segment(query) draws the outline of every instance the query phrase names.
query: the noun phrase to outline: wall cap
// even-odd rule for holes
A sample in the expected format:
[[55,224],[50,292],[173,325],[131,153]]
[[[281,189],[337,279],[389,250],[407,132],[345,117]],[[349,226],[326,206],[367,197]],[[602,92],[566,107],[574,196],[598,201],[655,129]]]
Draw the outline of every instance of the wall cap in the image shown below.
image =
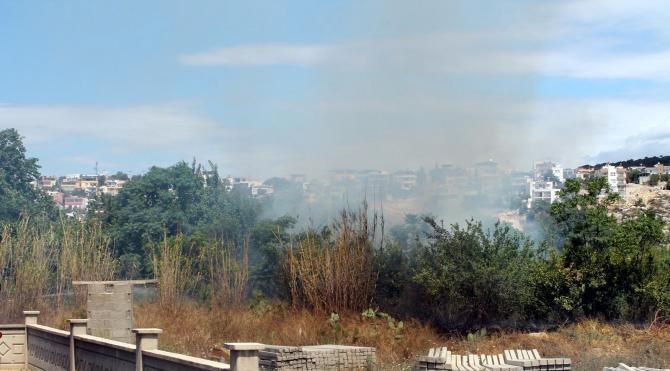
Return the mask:
[[132,329],[132,332],[138,334],[160,334],[164,331],[162,329],[156,328],[136,328]]
[[243,351],[252,350],[261,350],[265,348],[265,344],[248,342],[246,343],[225,343],[224,346],[226,349],[231,350]]

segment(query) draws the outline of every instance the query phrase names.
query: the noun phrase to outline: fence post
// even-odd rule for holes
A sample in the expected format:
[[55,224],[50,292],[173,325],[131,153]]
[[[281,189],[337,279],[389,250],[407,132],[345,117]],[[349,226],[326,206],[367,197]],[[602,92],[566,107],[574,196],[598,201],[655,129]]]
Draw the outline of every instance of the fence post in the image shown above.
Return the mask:
[[24,366],[26,370],[29,369],[29,349],[28,338],[29,340],[28,331],[28,325],[36,325],[37,323],[38,316],[40,313],[40,311],[23,311],[24,317],[25,317],[24,322],[26,326],[25,329],[25,338],[24,361]]
[[33,325],[37,324],[38,315],[40,314],[40,311],[23,311],[23,312],[25,319],[25,324],[28,325]]
[[265,345],[258,343],[225,343],[224,347],[230,350],[230,363],[232,371],[259,371],[259,351],[264,349]]
[[70,325],[70,334],[69,341],[70,339],[69,354],[69,371],[76,371],[75,342],[74,335],[86,335],[86,331],[88,319],[70,319],[68,321]]
[[153,328],[136,328],[131,331],[136,334],[136,351],[135,349],[136,357],[136,371],[143,371],[143,365],[142,350],[158,350],[158,338],[162,331],[161,329]]

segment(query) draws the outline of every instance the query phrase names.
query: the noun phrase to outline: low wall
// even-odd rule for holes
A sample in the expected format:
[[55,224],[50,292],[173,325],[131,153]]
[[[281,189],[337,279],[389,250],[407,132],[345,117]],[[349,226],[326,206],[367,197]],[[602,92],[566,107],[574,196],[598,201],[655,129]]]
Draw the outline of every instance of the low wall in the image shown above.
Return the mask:
[[[158,329],[136,329],[137,345],[86,335],[86,320],[71,320],[71,331],[64,331],[37,324],[37,312],[28,312],[25,325],[1,326],[3,336],[0,340],[0,354],[4,352],[7,356],[0,357],[0,369],[17,370],[26,368],[31,370],[54,371],[132,371],[138,370],[163,371],[181,370],[186,371],[216,371],[221,370],[258,371],[257,350],[248,351],[248,343],[231,343],[231,356],[242,361],[250,359],[244,355],[251,351],[252,359],[256,360],[254,366],[236,367],[224,363],[158,350],[158,335],[162,331]],[[235,350],[235,345],[244,344],[247,353],[243,354]],[[261,345],[253,345],[260,349]],[[12,343],[4,346],[8,341]]]
[[370,369],[376,363],[376,352],[374,348],[333,345],[294,347],[271,346],[255,343],[226,343],[225,347],[230,351],[230,364],[223,363],[159,350],[158,344],[160,329],[132,329],[135,336],[135,344],[131,344],[89,335],[86,331],[88,319],[70,319],[70,331],[64,331],[37,324],[38,312],[27,312],[25,325],[6,325],[0,327],[3,336],[0,340],[0,369],[22,370],[26,369],[48,371],[189,371],[220,371],[224,370],[241,371],[278,370],[347,370]]
[[74,336],[75,356],[76,371],[95,371],[99,370],[130,371],[135,371],[136,355],[136,347],[130,344],[87,335]]
[[16,369],[24,366],[25,358],[25,325],[21,324],[12,324],[10,325],[0,325],[0,334],[2,334],[0,338],[0,369]]
[[44,326],[34,324],[32,325],[26,325],[28,365],[31,369],[55,371],[67,371],[69,366],[69,332],[59,330]]
[[[176,369],[186,371],[207,370],[214,371],[230,369],[230,365],[218,362],[205,360],[197,358],[174,353],[157,350],[144,351],[143,358],[144,370],[150,371],[169,370],[174,370]],[[178,368],[173,367],[178,364]]]

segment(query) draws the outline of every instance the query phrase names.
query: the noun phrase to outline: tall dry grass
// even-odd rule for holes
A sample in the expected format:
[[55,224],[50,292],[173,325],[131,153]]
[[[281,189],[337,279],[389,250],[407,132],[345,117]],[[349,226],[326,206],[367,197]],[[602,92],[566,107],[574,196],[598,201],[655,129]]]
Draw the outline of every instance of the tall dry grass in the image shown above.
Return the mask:
[[374,268],[374,240],[376,223],[369,225],[366,204],[357,211],[343,211],[332,225],[333,237],[325,236],[309,230],[302,239],[291,243],[285,250],[283,270],[291,301],[295,308],[310,308],[322,313],[333,312],[360,311],[369,307],[374,295],[376,278]]
[[[95,222],[85,223],[74,223],[61,220],[60,227],[60,235],[59,252],[57,264],[57,285],[56,292],[76,291],[76,305],[82,305],[85,299],[84,292],[72,286],[72,281],[102,281],[114,279],[117,263],[110,248],[110,237],[103,233],[101,225]],[[57,295],[60,304],[63,295]]]
[[240,248],[221,239],[209,240],[199,245],[187,241],[183,234],[172,237],[165,236],[153,251],[152,259],[153,271],[159,282],[159,302],[161,307],[179,310],[184,302],[195,297],[209,300],[212,306],[227,307],[234,307],[242,304],[246,296],[249,276],[248,241]]
[[249,280],[248,238],[246,239],[241,249],[237,249],[234,244],[218,241],[211,244],[203,250],[202,261],[206,267],[207,272],[210,292],[210,301],[213,306],[226,307],[238,307],[244,302]]
[[65,219],[55,222],[40,220],[24,219],[15,223],[5,224],[0,227],[0,303],[0,318],[7,320],[18,319],[22,311],[28,309],[39,309],[43,311],[59,311],[64,304],[72,304],[72,300],[68,301],[63,299],[73,293],[72,280],[104,280],[113,278],[115,267],[115,261],[109,248],[109,241],[102,232],[99,225],[94,223],[82,223]]
[[201,276],[200,272],[196,270],[193,245],[191,244],[186,244],[182,235],[168,238],[166,235],[153,251],[152,259],[153,271],[159,282],[159,303],[162,308],[166,309],[179,310],[188,293],[194,289],[200,280]]

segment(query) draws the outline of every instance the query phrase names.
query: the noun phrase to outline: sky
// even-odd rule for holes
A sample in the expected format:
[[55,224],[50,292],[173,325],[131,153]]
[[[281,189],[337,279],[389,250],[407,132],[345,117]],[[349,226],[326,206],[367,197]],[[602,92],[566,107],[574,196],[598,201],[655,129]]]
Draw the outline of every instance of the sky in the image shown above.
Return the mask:
[[100,171],[142,173],[152,165],[167,166],[182,160],[214,161],[222,173],[264,178],[295,173],[322,174],[334,168],[380,168],[392,170],[447,163],[467,164],[492,158],[509,168],[528,169],[534,160],[550,159],[568,166],[670,153],[670,9],[664,1],[583,0],[575,1],[345,1],[26,1],[0,1],[0,128],[16,128],[23,136],[29,155],[39,158],[43,174],[92,173],[97,161]]

